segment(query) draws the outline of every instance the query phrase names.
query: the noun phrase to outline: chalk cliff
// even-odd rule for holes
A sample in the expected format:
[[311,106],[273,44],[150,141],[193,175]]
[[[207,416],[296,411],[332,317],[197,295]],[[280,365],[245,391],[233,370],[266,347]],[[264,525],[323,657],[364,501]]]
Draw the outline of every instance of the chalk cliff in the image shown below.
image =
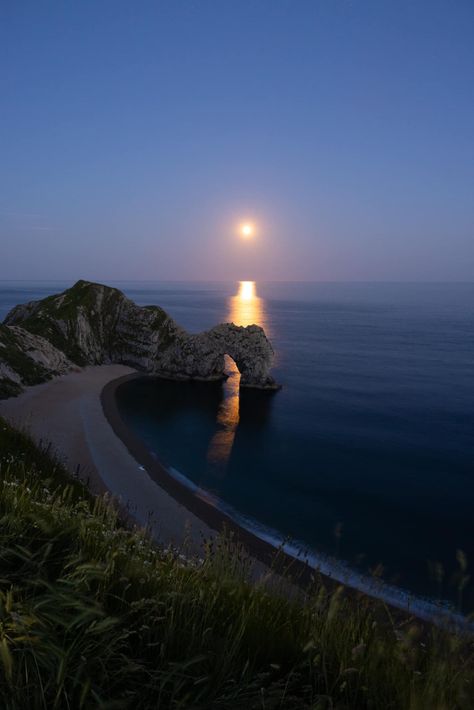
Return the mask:
[[32,334],[22,328],[14,326],[10,327],[0,324],[0,398],[14,396],[20,393],[24,386],[38,384],[69,371],[73,368],[73,363],[59,350],[47,340],[41,336]]
[[9,313],[0,329],[0,396],[8,396],[21,390],[22,385],[33,384],[69,370],[73,367],[114,363],[126,364],[145,372],[168,378],[213,380],[224,377],[224,354],[234,359],[241,374],[241,386],[274,389],[276,385],[269,372],[273,359],[273,349],[260,326],[239,327],[231,323],[221,324],[210,330],[199,334],[190,334],[180,327],[158,306],[139,307],[117,289],[85,281],[79,281],[71,288],[60,294],[17,306]]

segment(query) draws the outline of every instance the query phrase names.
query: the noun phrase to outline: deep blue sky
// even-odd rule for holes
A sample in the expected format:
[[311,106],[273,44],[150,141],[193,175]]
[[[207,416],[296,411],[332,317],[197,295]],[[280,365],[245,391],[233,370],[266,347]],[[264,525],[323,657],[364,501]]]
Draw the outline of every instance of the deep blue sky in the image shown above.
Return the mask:
[[[0,15],[0,278],[182,279],[427,280],[473,280],[474,269],[474,0],[292,0],[46,1],[1,0]],[[248,217],[256,222],[260,234],[249,244],[235,237],[235,223]]]

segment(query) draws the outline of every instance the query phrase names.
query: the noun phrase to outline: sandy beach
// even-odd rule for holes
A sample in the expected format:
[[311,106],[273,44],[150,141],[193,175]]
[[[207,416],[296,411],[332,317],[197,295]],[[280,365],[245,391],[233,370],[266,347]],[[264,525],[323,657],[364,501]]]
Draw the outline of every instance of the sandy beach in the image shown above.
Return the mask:
[[[30,387],[18,397],[0,401],[0,415],[17,427],[30,433],[37,442],[50,445],[68,469],[86,481],[92,492],[99,494],[109,492],[130,520],[141,526],[147,526],[154,539],[165,546],[173,546],[192,554],[202,554],[204,542],[211,540],[224,529],[243,545],[252,560],[252,578],[284,590],[285,594],[300,595],[315,573],[314,567],[308,565],[304,555],[298,559],[279,550],[278,555],[274,546],[239,525],[203,495],[197,494],[172,477],[128,428],[119,415],[115,400],[115,391],[124,380],[141,375],[131,368],[119,364],[85,368],[54,379],[41,385]],[[356,596],[361,593],[383,598],[393,610],[409,611],[420,618],[444,624],[452,622],[464,626],[466,620],[455,614],[446,616],[446,611],[431,603],[417,603],[416,598],[397,594],[397,590],[386,585],[363,589],[349,578],[342,580],[320,569],[319,573],[329,586],[336,586],[341,582],[349,586],[349,593]],[[288,572],[297,584],[296,588],[288,579]]]
[[[265,578],[268,583],[269,563],[275,571],[291,568],[299,575],[309,572],[306,566],[281,554],[274,565],[275,548],[242,528],[208,501],[195,495],[171,476],[124,424],[115,405],[115,389],[126,379],[139,375],[134,369],[120,365],[106,365],[85,368],[54,379],[46,383],[28,388],[18,397],[0,401],[0,415],[18,428],[26,430],[39,443],[50,444],[58,457],[71,472],[80,476],[95,494],[110,493],[130,520],[142,527],[146,526],[155,540],[166,546],[173,546],[193,554],[203,554],[203,543],[215,538],[217,533],[225,529],[248,550],[253,559],[252,576],[256,579]],[[292,587],[287,580],[283,583],[287,593]],[[280,584],[272,574],[271,584]]]
[[180,546],[185,542],[193,547],[200,548],[203,540],[214,536],[215,532],[150,478],[146,470],[131,455],[122,441],[117,437],[105,416],[101,402],[101,393],[105,385],[118,379],[136,373],[133,369],[119,365],[106,365],[82,369],[28,389],[18,397],[0,401],[0,414],[17,427],[26,429],[37,442],[51,443],[52,447],[71,472],[76,472],[87,482],[94,493],[110,492],[140,526],[149,525],[153,536],[164,543]]

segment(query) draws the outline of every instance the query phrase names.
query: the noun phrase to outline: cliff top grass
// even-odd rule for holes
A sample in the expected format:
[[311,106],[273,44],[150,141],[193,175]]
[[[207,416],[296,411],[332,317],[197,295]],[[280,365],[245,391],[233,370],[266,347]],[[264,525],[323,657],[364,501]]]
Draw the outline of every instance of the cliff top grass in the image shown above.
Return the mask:
[[151,544],[144,532],[126,528],[107,499],[94,497],[60,465],[47,449],[36,447],[28,437],[0,421],[0,706],[5,709],[66,708],[254,708],[343,709],[363,708],[452,710],[474,707],[474,649],[471,641],[422,625],[414,619],[395,622],[383,606],[362,596],[356,604],[342,589],[331,590],[318,578],[306,601],[292,601],[260,584],[248,583],[242,551],[225,537],[208,548],[202,560]]

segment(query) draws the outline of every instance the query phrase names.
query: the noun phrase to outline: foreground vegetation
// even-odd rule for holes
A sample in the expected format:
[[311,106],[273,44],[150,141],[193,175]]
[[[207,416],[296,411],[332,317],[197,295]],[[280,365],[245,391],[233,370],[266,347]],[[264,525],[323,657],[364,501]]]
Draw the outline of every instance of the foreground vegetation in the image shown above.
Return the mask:
[[151,545],[144,533],[126,529],[107,500],[93,498],[79,482],[72,480],[54,459],[0,419],[0,706],[5,709],[66,708],[313,708],[376,708],[448,710],[474,707],[474,649],[470,641],[422,626],[414,620],[394,621],[382,605],[363,598],[354,601],[341,590],[330,590],[318,579],[306,602],[291,601],[262,585],[248,585],[239,549],[223,539],[200,561]]

